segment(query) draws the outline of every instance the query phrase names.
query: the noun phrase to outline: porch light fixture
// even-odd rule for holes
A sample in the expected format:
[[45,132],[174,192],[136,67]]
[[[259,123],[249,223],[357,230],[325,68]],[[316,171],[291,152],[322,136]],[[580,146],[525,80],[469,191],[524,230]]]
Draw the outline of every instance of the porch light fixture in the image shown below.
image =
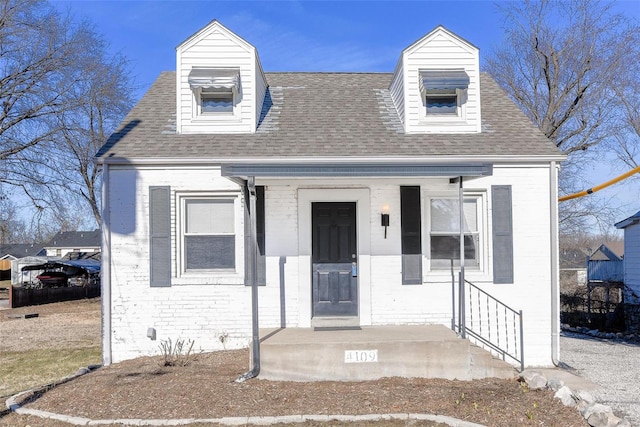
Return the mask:
[[389,225],[389,206],[385,204],[385,205],[382,206],[381,219],[381,226],[383,226],[385,230],[384,233],[384,237],[386,240],[387,236],[387,228]]

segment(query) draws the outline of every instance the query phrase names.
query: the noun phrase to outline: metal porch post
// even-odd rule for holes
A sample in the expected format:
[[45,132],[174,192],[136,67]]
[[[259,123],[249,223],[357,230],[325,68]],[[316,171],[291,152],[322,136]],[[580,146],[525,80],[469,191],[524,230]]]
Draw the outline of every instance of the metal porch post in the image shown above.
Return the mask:
[[245,240],[245,244],[249,246],[247,263],[245,270],[248,277],[251,288],[252,318],[252,344],[251,363],[250,370],[238,378],[235,382],[241,382],[256,377],[260,371],[260,348],[259,329],[258,306],[257,267],[257,235],[256,212],[256,200],[255,177],[250,176],[246,183],[246,194],[249,200],[244,202],[249,204],[249,217],[250,225],[249,234]]
[[462,337],[466,339],[466,324],[465,301],[465,294],[464,290],[465,282],[465,273],[464,268],[465,258],[464,249],[465,245],[464,240],[464,202],[463,181],[463,177],[459,176],[459,228],[460,250],[459,258],[460,262],[459,285],[460,286],[459,293],[460,305],[459,314],[460,318],[459,325]]

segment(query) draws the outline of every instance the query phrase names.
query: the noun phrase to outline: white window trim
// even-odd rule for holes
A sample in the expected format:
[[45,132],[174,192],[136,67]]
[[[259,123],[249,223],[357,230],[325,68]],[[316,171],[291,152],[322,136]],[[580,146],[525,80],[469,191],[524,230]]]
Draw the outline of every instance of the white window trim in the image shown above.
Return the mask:
[[[478,248],[478,268],[470,267],[465,268],[466,277],[470,280],[483,281],[491,281],[489,269],[489,237],[487,232],[489,216],[488,207],[488,199],[486,190],[464,190],[464,199],[476,199],[477,201]],[[423,197],[425,205],[422,215],[423,226],[423,282],[439,282],[451,280],[451,273],[450,269],[432,269],[431,264],[431,200],[436,199],[449,199],[458,200],[458,193],[447,192],[445,193],[436,193],[430,192]],[[457,267],[454,271],[458,271]]]
[[238,121],[240,118],[240,109],[238,99],[238,94],[236,88],[230,89],[232,96],[233,112],[202,112],[202,97],[203,93],[202,88],[197,88],[192,90],[192,102],[193,120],[196,121],[208,122],[215,121]]
[[[178,284],[244,284],[244,245],[242,196],[239,192],[176,192],[176,215],[177,219],[176,240],[176,267]],[[216,269],[186,270],[185,249],[185,243],[186,201],[195,199],[233,200],[234,208],[235,268],[223,269]]]

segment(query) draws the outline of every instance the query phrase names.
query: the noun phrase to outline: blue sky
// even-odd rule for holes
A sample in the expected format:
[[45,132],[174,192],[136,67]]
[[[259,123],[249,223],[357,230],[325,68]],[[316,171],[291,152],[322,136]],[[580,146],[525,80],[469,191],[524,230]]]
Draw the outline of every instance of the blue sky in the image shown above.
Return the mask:
[[[133,72],[140,86],[139,97],[143,94],[160,72],[175,69],[175,47],[214,18],[258,48],[264,71],[357,71],[392,72],[402,50],[440,24],[477,46],[481,53],[481,59],[503,40],[502,20],[493,1],[285,1],[130,1],[54,0],[54,4],[63,9],[68,8],[74,16],[88,18],[111,45],[113,51],[122,53],[131,60]],[[640,20],[640,0],[626,0],[619,2],[620,9]]]
[[[131,68],[138,87],[136,98],[141,97],[161,71],[175,70],[175,47],[215,18],[256,47],[265,71],[355,71],[392,72],[402,50],[440,24],[472,43],[480,49],[481,62],[503,39],[502,19],[495,1],[302,1],[132,1],[54,0],[53,4],[79,18],[87,18],[110,45],[111,51],[123,53],[131,62]],[[603,196],[616,198],[621,208],[621,220],[639,210],[640,180],[629,181],[601,192]],[[594,170],[593,185],[606,181],[622,172],[603,163]],[[623,12],[640,20],[640,0],[622,0],[616,6]]]
[[265,71],[359,71],[392,72],[402,50],[440,24],[471,42],[485,52],[502,39],[501,21],[493,2],[483,1],[366,2],[362,1],[341,2],[333,1],[272,1],[54,1],[57,6],[63,9],[68,7],[74,16],[88,18],[111,45],[112,51],[121,52],[131,60],[134,74],[140,86],[140,95],[146,90],[161,71],[175,70],[175,47],[215,18],[257,48]]

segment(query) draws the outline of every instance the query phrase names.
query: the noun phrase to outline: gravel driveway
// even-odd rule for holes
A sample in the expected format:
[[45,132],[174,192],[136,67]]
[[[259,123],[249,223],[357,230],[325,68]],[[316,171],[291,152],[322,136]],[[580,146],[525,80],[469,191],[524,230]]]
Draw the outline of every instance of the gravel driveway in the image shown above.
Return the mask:
[[590,392],[600,403],[610,406],[616,415],[625,417],[634,426],[640,426],[640,345],[614,341],[598,339],[583,335],[563,333],[560,342],[560,360],[576,370],[577,374],[601,386],[601,390],[594,390]]

